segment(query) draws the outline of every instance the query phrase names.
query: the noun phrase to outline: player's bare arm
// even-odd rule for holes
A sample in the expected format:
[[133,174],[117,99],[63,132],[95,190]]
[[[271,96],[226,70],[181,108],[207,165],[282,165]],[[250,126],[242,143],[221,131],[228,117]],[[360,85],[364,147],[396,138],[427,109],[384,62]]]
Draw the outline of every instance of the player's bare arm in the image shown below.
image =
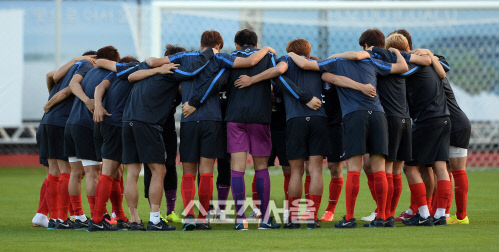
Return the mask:
[[234,85],[239,88],[243,88],[251,86],[253,84],[266,80],[274,78],[286,72],[288,68],[288,65],[284,62],[280,62],[274,67],[270,68],[259,74],[250,77],[246,75],[243,75],[239,77],[239,79],[234,82]]
[[168,63],[158,67],[150,69],[146,69],[137,71],[133,73],[128,76],[128,80],[131,82],[136,82],[154,75],[161,74],[168,74],[173,73],[171,69],[177,69],[179,65],[179,64]]
[[93,118],[94,122],[98,124],[102,122],[103,121],[103,117],[104,115],[108,116],[112,116],[110,115],[104,107],[103,109],[102,103],[103,97],[108,88],[110,87],[111,83],[109,80],[104,80],[95,88],[94,97],[95,108]]
[[405,60],[398,50],[394,48],[389,48],[388,50],[396,55],[397,59],[396,63],[393,63],[390,72],[391,74],[402,73],[408,71],[408,67],[406,62]]
[[97,59],[96,62],[96,67],[98,67],[109,70],[115,72],[117,72],[116,63],[117,62],[106,59]]
[[[169,56],[165,56],[160,58],[153,57],[149,57],[145,59],[145,61],[149,66],[153,68],[162,66],[162,65],[171,63]],[[218,49],[214,48],[212,48],[214,54],[218,53],[219,51]],[[209,48],[203,48],[202,51],[203,51]]]
[[446,78],[446,73],[441,64],[439,61],[438,57],[434,56],[432,52],[428,49],[425,49],[419,48],[415,50],[411,53],[413,54],[422,56],[425,55],[429,56],[431,60],[431,64],[436,72],[438,72],[437,73],[441,80],[442,79]]
[[72,93],[71,89],[68,87],[65,88],[59,91],[45,104],[43,108],[45,112],[51,111],[50,110],[51,108],[57,104],[63,101],[71,95]]
[[341,58],[351,60],[361,60],[365,59],[370,58],[370,54],[366,51],[348,51],[350,52],[345,52],[331,55],[331,56],[327,58]]
[[429,55],[421,55],[411,54],[411,58],[410,58],[409,62],[412,63],[422,66],[428,66],[432,64],[432,61]]
[[94,105],[94,100],[89,98],[85,93],[81,85],[82,79],[83,81],[83,76],[79,74],[76,74],[72,79],[69,85],[69,89],[70,88],[72,93],[76,96],[82,101],[83,101],[89,110],[89,111],[93,113],[95,108]]
[[302,69],[307,70],[320,71],[317,61],[310,61],[292,52],[289,52],[288,54],[295,63],[296,64]]
[[234,61],[232,68],[244,68],[251,67],[255,65],[269,52],[275,54],[275,50],[272,48],[267,46],[254,53],[250,56],[246,58],[241,57],[237,57]]
[[71,67],[72,66],[77,62],[82,60],[86,60],[90,61],[95,67],[95,59],[92,57],[95,57],[95,55],[88,55],[86,56],[82,56],[76,57],[71,60],[67,63],[59,68],[55,73],[53,78],[56,84],[57,83],[64,77],[64,76]]
[[55,73],[58,70],[56,69],[54,70],[53,70],[46,74],[46,83],[49,94],[50,93],[55,84],[56,84],[53,78]]
[[333,74],[327,72],[322,75],[322,80],[326,82],[328,82],[340,87],[348,88],[360,91],[364,94],[370,97],[374,97],[378,94],[376,94],[376,89],[370,84],[363,84],[355,81],[347,77]]

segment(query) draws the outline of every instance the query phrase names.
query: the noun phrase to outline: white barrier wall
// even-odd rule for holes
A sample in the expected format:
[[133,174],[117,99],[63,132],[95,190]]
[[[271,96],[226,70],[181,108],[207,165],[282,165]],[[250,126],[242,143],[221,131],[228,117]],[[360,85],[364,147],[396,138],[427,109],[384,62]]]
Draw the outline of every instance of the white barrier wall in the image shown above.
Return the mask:
[[24,10],[9,9],[11,10],[0,10],[0,42],[0,47],[2,50],[2,56],[0,60],[0,126],[18,126],[22,125],[22,97],[23,79],[24,61],[23,44]]

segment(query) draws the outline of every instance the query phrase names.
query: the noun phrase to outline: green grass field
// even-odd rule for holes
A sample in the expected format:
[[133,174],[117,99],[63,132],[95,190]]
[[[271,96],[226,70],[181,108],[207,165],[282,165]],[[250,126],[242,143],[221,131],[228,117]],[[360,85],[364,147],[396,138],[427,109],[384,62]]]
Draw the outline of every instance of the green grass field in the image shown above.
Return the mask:
[[[0,168],[0,220],[0,251],[56,251],[60,250],[83,251],[105,250],[118,251],[152,250],[157,251],[179,251],[202,250],[207,251],[254,250],[403,250],[499,250],[499,214],[498,210],[499,169],[469,169],[468,174],[470,186],[468,197],[468,215],[470,219],[470,225],[456,225],[444,227],[404,227],[400,223],[393,229],[379,229],[361,228],[350,230],[333,229],[333,224],[341,219],[345,212],[344,191],[337,208],[334,223],[321,223],[322,229],[308,230],[302,226],[302,230],[257,230],[255,225],[250,225],[250,231],[232,231],[233,225],[213,224],[213,231],[173,232],[105,232],[89,233],[84,231],[62,230],[49,231],[43,228],[32,227],[31,220],[37,209],[40,186],[45,175],[44,169],[26,168]],[[361,176],[361,187],[356,206],[356,217],[361,225],[360,217],[368,215],[376,208],[368,190],[365,176]],[[275,200],[278,206],[282,206],[283,194],[283,175],[273,175],[271,199]],[[396,215],[405,210],[409,204],[409,188],[405,182]],[[148,222],[149,214],[147,200],[141,198],[139,202],[139,213],[144,221]],[[324,199],[320,212],[322,216],[327,203],[329,176],[325,175]],[[250,198],[252,176],[246,175],[247,193]],[[181,213],[183,206],[179,189],[176,212]],[[139,181],[139,193],[143,196],[142,177]],[[84,199],[84,212],[89,213],[88,202]],[[162,213],[167,209],[163,200]],[[450,213],[456,213],[454,204]],[[181,224],[174,225],[181,230]],[[213,195],[216,197],[216,188]]]

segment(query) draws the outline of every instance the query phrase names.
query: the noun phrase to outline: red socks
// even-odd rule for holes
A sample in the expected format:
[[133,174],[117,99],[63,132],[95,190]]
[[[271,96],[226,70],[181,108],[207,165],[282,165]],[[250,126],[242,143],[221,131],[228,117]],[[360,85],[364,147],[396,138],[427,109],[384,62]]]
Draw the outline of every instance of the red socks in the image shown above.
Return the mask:
[[213,193],[213,174],[207,173],[205,173],[200,175],[200,181],[199,185],[198,192],[200,203],[203,209],[199,209],[198,219],[202,219],[205,220],[206,214],[209,209],[210,203]]
[[456,214],[458,219],[460,220],[464,219],[467,215],[466,209],[467,207],[467,200],[468,186],[469,188],[467,175],[465,170],[455,170],[457,171],[452,171],[453,177],[455,181],[455,199],[457,211]]
[[256,208],[260,209],[260,204],[256,203],[259,202],[259,197],[257,192],[256,183],[256,174],[253,179],[252,186],[252,193],[253,207]]
[[194,216],[193,205],[191,205],[189,210],[188,208],[190,204],[191,204],[194,199],[196,191],[195,190],[195,176],[191,174],[184,174],[182,178],[181,187],[181,191],[184,207],[186,211],[188,209],[188,210],[186,217],[187,215],[191,215]]
[[335,213],[335,209],[342,191],[343,183],[343,178],[331,178],[330,184],[329,187],[329,198],[328,205],[326,209],[326,211]]
[[[371,194],[374,201],[376,202],[377,198],[376,200],[376,194],[374,188],[374,175],[372,174],[366,174],[368,181],[368,186]],[[378,209],[376,208],[375,212],[377,212]]]
[[56,177],[50,174],[48,175],[47,186],[48,202],[50,218],[53,219],[57,219],[59,216],[59,194],[58,196],[59,190],[59,177]]
[[288,200],[288,191],[289,183],[291,175],[292,174],[284,174],[284,188],[285,196],[285,200]]
[[393,216],[391,209],[392,200],[394,192],[393,175],[394,174],[389,173],[387,175],[386,173],[387,185],[387,195],[385,209],[385,218],[389,218],[389,217]]
[[345,189],[346,199],[346,207],[347,213],[345,219],[347,221],[348,221],[352,218],[354,218],[354,214],[356,199],[358,195],[359,191],[360,181],[360,172],[352,171],[348,171],[347,174],[346,191]]
[[305,199],[309,200],[311,199],[310,197],[309,190],[310,186],[311,178],[310,176],[306,176],[305,183],[304,183]]
[[393,194],[391,206],[391,216],[394,216],[398,203],[402,190],[403,185],[402,182],[402,175],[400,174],[396,175],[393,175]]
[[446,212],[444,213],[449,214],[450,214],[450,209],[452,204],[453,196],[455,194],[451,193],[450,194],[446,210]]
[[39,206],[37,212],[38,213],[45,215],[48,215],[48,206],[46,197],[47,191],[47,183],[48,179],[46,178],[43,183],[40,190]]
[[[97,186],[97,190],[96,194],[98,195],[96,198],[95,202],[94,213],[92,217],[92,219],[95,223],[99,223],[103,220],[103,216],[106,212],[106,208],[107,202],[108,201],[110,197],[113,184],[113,179],[110,177],[106,175],[102,174],[100,178]],[[90,197],[89,200],[90,202]]]
[[70,201],[74,211],[74,215],[77,216],[83,215],[84,213],[82,207],[82,203],[81,194],[79,195],[70,195]]
[[446,209],[448,203],[450,192],[451,186],[450,181],[444,180],[441,180],[437,181],[437,190],[436,195],[437,205],[437,209]]
[[95,206],[96,196],[94,195],[87,195],[87,198],[89,203],[91,214],[91,218],[93,219],[95,215]]
[[414,203],[413,205],[411,202],[411,208],[412,210],[414,204],[415,210],[413,209],[413,213],[417,212],[419,207],[421,207],[427,205],[426,198],[426,189],[424,183],[417,183],[415,184],[409,185],[411,193],[411,199],[412,201],[413,199]]
[[428,209],[432,217],[433,215],[434,217],[434,212],[432,211],[436,211],[436,207],[434,210],[433,207],[434,209],[433,205],[434,201],[433,203],[433,197],[429,197],[431,198],[426,198],[427,206],[428,204]]
[[123,198],[123,191],[121,190],[122,178],[120,179],[113,179],[111,193],[110,198],[112,205],[112,211],[116,214],[116,218],[120,220],[126,221],[128,220],[125,214],[122,206]]
[[385,219],[385,210],[387,197],[388,185],[385,171],[381,171],[373,173],[374,179],[374,189],[376,194],[377,212],[377,218],[380,218]]
[[62,173],[60,174],[59,185],[59,218],[65,221],[68,217],[69,205],[70,204],[68,186],[70,177],[70,173]]
[[313,206],[314,220],[318,220],[317,216],[319,208],[320,208],[321,201],[322,199],[322,195],[310,195],[310,199],[313,203]]

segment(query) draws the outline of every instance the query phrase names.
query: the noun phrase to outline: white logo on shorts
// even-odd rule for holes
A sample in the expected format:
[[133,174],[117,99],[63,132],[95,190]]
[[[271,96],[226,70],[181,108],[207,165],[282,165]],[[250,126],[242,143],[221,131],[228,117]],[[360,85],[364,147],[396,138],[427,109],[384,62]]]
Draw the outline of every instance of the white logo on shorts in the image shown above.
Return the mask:
[[306,121],[310,121],[310,117],[306,117]]
[[405,123],[405,119],[402,119],[402,123]]
[[372,114],[372,111],[368,111],[369,114]]
[[444,121],[445,126],[447,123],[447,121]]
[[132,126],[133,126],[133,122],[130,122],[129,125]]

